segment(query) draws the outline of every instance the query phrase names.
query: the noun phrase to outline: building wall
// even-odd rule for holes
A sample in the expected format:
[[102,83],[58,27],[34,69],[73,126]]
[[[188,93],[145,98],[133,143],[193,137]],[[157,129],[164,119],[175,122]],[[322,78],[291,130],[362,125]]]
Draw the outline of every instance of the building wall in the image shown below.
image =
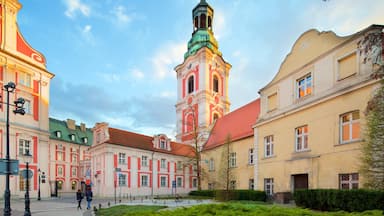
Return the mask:
[[[293,191],[295,183],[293,175],[308,174],[308,188],[340,188],[339,174],[359,173],[359,156],[363,139],[365,120],[364,112],[368,101],[378,86],[378,81],[370,79],[369,75],[372,71],[372,63],[363,64],[364,54],[359,52],[357,45],[364,35],[360,33],[347,37],[341,38],[331,33],[317,33],[312,30],[303,34],[296,42],[291,52],[283,63],[278,74],[267,86],[260,90],[262,109],[260,117],[254,128],[255,134],[255,147],[257,151],[257,163],[255,167],[255,174],[257,189],[264,190],[264,179],[273,178],[274,192]],[[341,143],[341,115],[355,110],[359,115],[359,123],[360,131],[357,139],[347,143]],[[301,151],[295,150],[295,129],[305,125],[308,129],[308,149]],[[311,93],[302,97],[298,96],[299,92],[297,86],[298,81],[309,74],[312,78]],[[265,153],[266,149],[265,143],[266,137],[273,135],[274,154],[267,157]],[[347,72],[351,75],[340,78],[344,72],[341,66],[341,60],[349,56],[357,58],[349,63]],[[271,107],[271,95],[277,93],[277,102]],[[305,62],[302,57],[307,51],[312,58]],[[361,188],[363,179],[360,174],[358,183]],[[311,45],[310,41],[318,41]],[[323,48],[326,43],[327,49]],[[376,30],[372,28],[368,30]]]
[[[207,189],[209,188],[208,184],[213,184],[215,189],[226,189],[227,169],[227,164],[229,159],[228,152],[232,153],[232,152],[236,153],[236,166],[229,169],[229,181],[235,181],[236,183],[235,189],[249,189],[250,185],[249,183],[250,179],[254,179],[254,169],[253,164],[250,163],[250,159],[249,155],[250,149],[253,149],[253,136],[239,140],[233,141],[228,144],[224,144],[215,148],[208,150],[202,151],[202,171],[203,169],[202,188]],[[214,170],[210,170],[209,165],[212,158],[214,162]],[[253,156],[255,159],[256,155]]]
[[[91,149],[92,156],[92,184],[93,190],[96,196],[114,197],[116,189],[116,196],[151,196],[176,194],[186,194],[192,190],[196,190],[196,185],[193,185],[193,179],[196,179],[196,175],[190,163],[190,158],[173,155],[117,145],[105,143],[96,146]],[[172,182],[177,178],[182,178],[182,183],[180,187],[176,185],[176,189],[172,187]],[[120,186],[118,182],[119,173],[125,174],[125,184]],[[148,185],[143,187],[141,180],[142,175],[148,176]],[[142,166],[142,156],[148,156],[148,166]],[[166,176],[166,184],[164,187],[160,185],[160,176]],[[125,162],[120,164],[119,157],[119,153],[125,154]],[[166,168],[161,168],[160,159],[166,159]],[[177,161],[182,162],[182,169],[177,168]]]

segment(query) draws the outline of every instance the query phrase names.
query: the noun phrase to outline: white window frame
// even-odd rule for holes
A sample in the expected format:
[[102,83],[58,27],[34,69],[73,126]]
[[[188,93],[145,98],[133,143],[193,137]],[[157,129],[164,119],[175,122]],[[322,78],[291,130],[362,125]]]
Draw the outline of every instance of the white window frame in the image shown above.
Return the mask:
[[197,178],[193,178],[192,181],[192,186],[193,188],[197,188]]
[[72,172],[72,177],[77,176],[77,168],[76,167],[72,167],[71,174]]
[[31,140],[27,139],[20,138],[19,141],[19,151],[18,151],[20,156],[24,155],[24,153],[25,155],[28,149],[30,155],[31,153],[32,155],[32,147],[31,143],[32,144]]
[[160,140],[160,148],[163,149],[167,149],[167,144],[165,140],[161,139]]
[[209,171],[211,171],[211,172],[215,170],[215,162],[213,158],[212,157],[209,161]]
[[[353,111],[340,115],[340,130],[339,128],[340,134],[340,143],[343,144],[352,142],[357,141],[361,139],[359,134],[359,137],[355,139],[354,140],[352,136],[353,134],[353,124],[358,123],[359,125],[360,131],[361,129],[360,118],[360,114],[358,110],[354,110],[356,111]],[[343,140],[343,127],[346,125],[348,125],[349,133],[349,139],[347,140]],[[359,117],[358,119],[353,119],[353,115],[354,113],[358,113]],[[347,116],[349,117],[349,121],[345,122],[343,122],[343,117],[344,117]]]
[[127,180],[126,182],[127,175],[122,173],[119,173],[118,178],[118,185],[121,186],[126,186],[127,184]]
[[[196,91],[196,79],[194,74],[191,74],[191,75],[187,77],[186,82],[186,91],[187,95],[192,94]],[[193,84],[192,88],[193,88],[191,92],[189,90],[189,81],[192,76]]]
[[250,148],[249,150],[249,154],[248,163],[249,165],[253,165],[254,163],[254,148]]
[[229,187],[231,188],[229,189],[236,189],[236,180],[231,180],[230,183]]
[[18,75],[18,84],[20,84],[27,87],[32,87],[32,75],[28,73],[24,72],[19,72]]
[[166,163],[166,159],[161,159],[160,161],[160,165],[161,169],[166,169],[167,167]]
[[145,187],[149,187],[149,176],[147,175],[141,175],[141,182],[140,186]]
[[141,159],[141,166],[144,167],[148,167],[148,156],[143,155]]
[[264,178],[264,190],[266,194],[271,196],[272,194],[273,196],[274,190],[274,179],[272,178]]
[[254,179],[252,178],[253,179],[249,179],[249,190],[254,190]]
[[31,104],[32,104],[30,100],[26,99],[25,100],[23,107],[26,115],[27,114],[32,114],[32,111],[31,106],[32,108]]
[[[359,187],[359,174],[357,173],[342,173],[344,174],[339,174],[339,189],[358,189]],[[348,175],[348,180],[343,180],[343,177],[347,177]],[[354,183],[355,184],[357,184],[357,188],[353,188]],[[343,185],[347,185],[349,187],[347,188],[343,188]],[[357,179],[353,179],[354,176],[357,176]]]
[[[307,96],[312,94],[313,90],[313,78],[311,73],[309,73],[304,76],[296,80],[296,98],[298,99],[303,98]],[[304,95],[302,96],[300,96],[300,90],[303,89]],[[309,93],[307,93],[307,90],[309,86],[311,90],[311,92]],[[302,81],[303,81],[303,83],[299,83]]]
[[160,187],[167,187],[167,177],[165,176],[160,176]]
[[64,174],[64,167],[62,166],[58,166],[57,169],[57,175],[59,176],[63,176]]
[[126,164],[126,154],[124,153],[119,153],[118,163],[121,164]]
[[183,178],[181,177],[176,177],[176,187],[179,188],[183,187]]
[[[308,125],[305,125],[295,128],[295,151],[298,152],[307,151],[309,148],[309,140],[308,142],[309,136],[308,138],[309,130]],[[305,128],[307,128],[307,132],[305,132]],[[301,133],[298,132],[301,131]],[[300,140],[302,141],[299,141]]]
[[177,170],[182,170],[183,168],[183,166],[182,161],[177,161]]
[[265,157],[269,157],[274,156],[274,137],[273,135],[269,135],[265,137],[264,138],[264,155]]
[[229,157],[230,163],[229,164],[230,168],[235,168],[236,166],[236,152],[231,152]]

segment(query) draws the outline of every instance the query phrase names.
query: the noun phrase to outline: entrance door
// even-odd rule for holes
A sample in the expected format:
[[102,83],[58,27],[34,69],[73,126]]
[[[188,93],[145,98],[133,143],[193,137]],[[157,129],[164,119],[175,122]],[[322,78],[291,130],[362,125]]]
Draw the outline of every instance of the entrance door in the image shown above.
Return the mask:
[[298,174],[296,175],[292,175],[293,179],[294,188],[293,188],[294,190],[301,189],[308,189],[308,174]]

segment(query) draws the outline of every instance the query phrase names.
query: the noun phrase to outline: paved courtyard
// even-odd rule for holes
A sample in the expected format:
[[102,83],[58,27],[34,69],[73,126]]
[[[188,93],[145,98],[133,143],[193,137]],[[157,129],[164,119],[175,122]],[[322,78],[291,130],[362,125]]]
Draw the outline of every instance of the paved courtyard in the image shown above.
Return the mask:
[[[66,197],[62,198],[54,198],[42,199],[40,202],[35,199],[31,199],[31,206],[30,204],[31,214],[34,216],[78,216],[89,216],[94,215],[92,210],[86,210],[86,202],[87,201],[83,200],[82,205],[82,210],[77,210],[77,203],[75,198],[70,197]],[[168,200],[156,200],[136,198],[137,199],[122,199],[121,201],[117,197],[116,205],[165,205],[171,208],[176,208],[182,206],[187,206],[210,203],[215,202],[211,200],[196,200],[184,199],[177,201],[172,199]],[[24,215],[24,199],[12,199],[11,202],[12,216],[20,216]],[[108,202],[111,206],[115,205],[115,201],[114,198],[95,198],[92,203],[92,206],[99,208],[100,204],[102,208],[108,207]],[[0,201],[0,215],[3,214],[4,202],[3,198]]]

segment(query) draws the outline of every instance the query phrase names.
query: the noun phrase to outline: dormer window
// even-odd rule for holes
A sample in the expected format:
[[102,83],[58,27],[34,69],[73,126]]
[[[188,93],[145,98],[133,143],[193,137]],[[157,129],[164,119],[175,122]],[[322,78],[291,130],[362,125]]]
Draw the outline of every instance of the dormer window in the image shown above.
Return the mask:
[[61,135],[61,131],[55,131],[55,135],[57,138],[61,138],[62,134]]
[[167,149],[166,141],[164,140],[160,140],[160,148],[163,149]]
[[71,141],[75,141],[75,135],[74,134],[70,134],[69,137]]
[[83,137],[82,140],[84,144],[87,144],[88,140],[88,138],[87,137]]

